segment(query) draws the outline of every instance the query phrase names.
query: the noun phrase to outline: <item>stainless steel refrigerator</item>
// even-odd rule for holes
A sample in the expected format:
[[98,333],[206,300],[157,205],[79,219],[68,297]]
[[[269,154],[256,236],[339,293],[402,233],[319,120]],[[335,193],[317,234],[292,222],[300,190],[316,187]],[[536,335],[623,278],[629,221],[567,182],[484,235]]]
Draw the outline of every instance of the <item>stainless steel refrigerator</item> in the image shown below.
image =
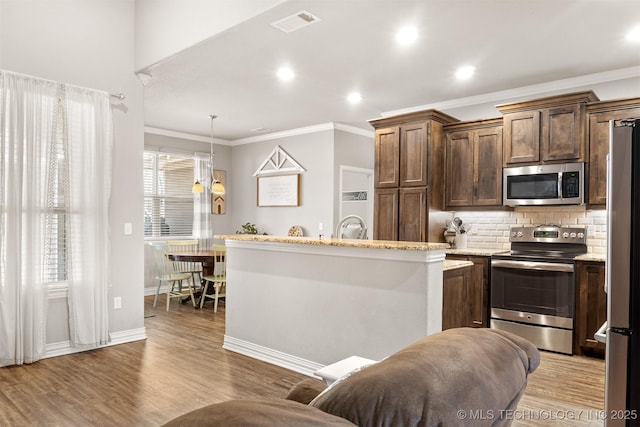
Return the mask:
[[618,120],[610,122],[610,144],[609,148],[607,212],[608,241],[606,274],[607,308],[606,353],[605,426],[640,426],[640,118],[632,120]]

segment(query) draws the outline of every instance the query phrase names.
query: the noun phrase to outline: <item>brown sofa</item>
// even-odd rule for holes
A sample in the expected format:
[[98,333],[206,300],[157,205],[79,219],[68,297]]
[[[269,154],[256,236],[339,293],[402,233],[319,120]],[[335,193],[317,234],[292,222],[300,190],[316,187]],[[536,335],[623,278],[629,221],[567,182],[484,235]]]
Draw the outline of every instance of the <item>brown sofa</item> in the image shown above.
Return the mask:
[[284,399],[270,398],[236,400],[210,405],[188,413],[168,422],[166,426],[338,426],[344,425],[373,426],[413,426],[508,425],[527,384],[527,376],[539,365],[539,352],[530,342],[507,332],[489,329],[456,328],[423,338],[381,361],[345,376],[328,387],[316,379],[305,380],[295,386]]

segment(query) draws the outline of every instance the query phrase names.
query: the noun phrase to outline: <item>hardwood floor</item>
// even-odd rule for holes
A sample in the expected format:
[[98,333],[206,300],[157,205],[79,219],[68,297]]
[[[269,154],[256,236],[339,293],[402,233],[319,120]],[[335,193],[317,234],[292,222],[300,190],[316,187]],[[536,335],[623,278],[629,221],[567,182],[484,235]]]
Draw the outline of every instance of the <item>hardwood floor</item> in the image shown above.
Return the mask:
[[[152,297],[145,297],[145,303],[147,340],[71,355],[42,360],[34,364],[0,368],[0,426],[157,426],[183,413],[211,403],[246,397],[282,397],[294,383],[306,378],[300,374],[222,349],[225,308],[221,303],[217,314],[213,312],[210,302],[203,311],[173,302],[169,312],[164,311],[162,298],[157,308],[152,307]],[[602,360],[544,352],[540,368],[530,376],[529,384],[517,411],[511,414],[515,426],[566,425],[602,425],[594,412],[588,420],[588,412],[603,408],[604,364]],[[581,417],[570,422],[556,419],[564,414],[574,414]]]
[[583,426],[603,426],[602,411],[604,407],[604,382],[605,372],[604,360],[580,356],[569,356],[543,351],[539,368],[530,375],[526,391],[519,404],[517,412],[513,414],[514,426],[537,426],[560,425]]

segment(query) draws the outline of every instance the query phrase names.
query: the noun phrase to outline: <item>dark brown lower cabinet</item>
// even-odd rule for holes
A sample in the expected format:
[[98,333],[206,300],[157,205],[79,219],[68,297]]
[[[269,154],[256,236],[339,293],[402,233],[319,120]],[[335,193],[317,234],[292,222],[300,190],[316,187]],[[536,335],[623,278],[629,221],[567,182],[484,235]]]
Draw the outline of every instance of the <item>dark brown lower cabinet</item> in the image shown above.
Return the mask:
[[490,257],[481,256],[447,255],[447,259],[472,261],[475,265],[467,267],[443,272],[443,330],[458,327],[488,327],[489,312],[488,308],[489,294],[489,275]]
[[443,300],[442,323],[442,330],[460,327],[471,326],[471,320],[472,316],[471,309],[473,294],[472,286],[473,276],[472,278],[473,269],[472,265],[443,272]]
[[605,352],[605,344],[599,342],[594,338],[594,334],[606,320],[607,313],[606,308],[606,303],[607,297],[604,290],[605,276],[605,262],[577,261],[576,266],[577,297],[576,306],[576,322],[575,345],[576,353],[585,355],[603,357]]

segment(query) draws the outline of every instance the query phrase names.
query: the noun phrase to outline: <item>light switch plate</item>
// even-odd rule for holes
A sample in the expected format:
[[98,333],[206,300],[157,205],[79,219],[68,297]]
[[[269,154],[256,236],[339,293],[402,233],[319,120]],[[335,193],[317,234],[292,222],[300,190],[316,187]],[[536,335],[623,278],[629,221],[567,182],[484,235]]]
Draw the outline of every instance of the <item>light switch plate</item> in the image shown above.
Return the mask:
[[127,235],[132,235],[132,223],[124,223],[124,234]]

